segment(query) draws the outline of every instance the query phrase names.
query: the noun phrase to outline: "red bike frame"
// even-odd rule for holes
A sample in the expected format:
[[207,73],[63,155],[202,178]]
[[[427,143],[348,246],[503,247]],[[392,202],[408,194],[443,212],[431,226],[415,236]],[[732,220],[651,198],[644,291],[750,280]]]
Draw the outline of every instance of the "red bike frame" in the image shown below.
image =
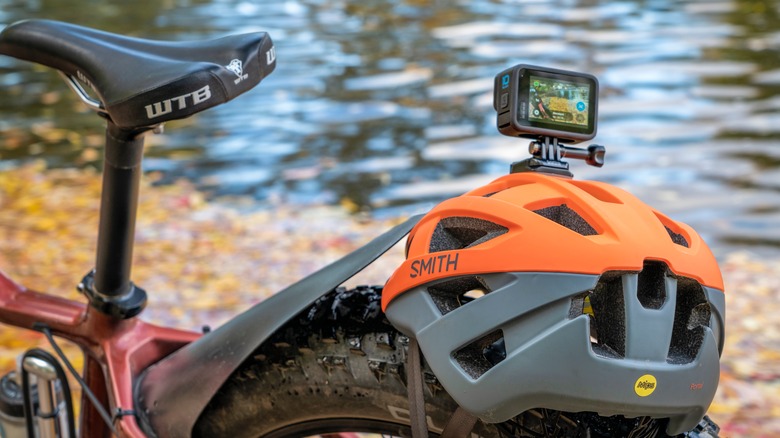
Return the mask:
[[[33,331],[35,323],[48,325],[55,335],[71,341],[80,346],[85,356],[83,376],[88,386],[112,415],[118,410],[133,410],[133,386],[136,378],[145,368],[199,337],[198,333],[156,326],[134,318],[121,320],[106,315],[85,304],[29,290],[15,283],[0,271],[0,322]],[[110,436],[110,430],[86,397],[82,396],[82,415],[79,429],[82,436],[97,437]],[[115,426],[121,437],[145,437],[132,414],[116,417]]]

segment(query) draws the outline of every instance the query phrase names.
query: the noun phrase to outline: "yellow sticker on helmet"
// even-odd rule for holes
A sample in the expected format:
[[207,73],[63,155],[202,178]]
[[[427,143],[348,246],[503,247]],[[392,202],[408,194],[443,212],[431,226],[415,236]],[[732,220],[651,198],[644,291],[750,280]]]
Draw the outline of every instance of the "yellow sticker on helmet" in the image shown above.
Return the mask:
[[634,389],[637,395],[641,397],[645,397],[648,396],[654,392],[657,386],[657,380],[653,375],[647,374],[640,377],[636,382],[634,386]]

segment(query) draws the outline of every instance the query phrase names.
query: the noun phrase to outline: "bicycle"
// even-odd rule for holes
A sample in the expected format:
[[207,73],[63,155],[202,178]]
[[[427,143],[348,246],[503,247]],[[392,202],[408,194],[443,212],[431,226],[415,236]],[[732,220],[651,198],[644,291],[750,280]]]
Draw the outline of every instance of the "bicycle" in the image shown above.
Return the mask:
[[[393,434],[399,436],[632,436],[717,436],[718,427],[704,414],[715,392],[724,333],[723,284],[715,259],[695,231],[649,208],[628,193],[600,182],[574,181],[564,157],[586,160],[591,165],[602,166],[605,148],[593,145],[584,151],[564,144],[592,139],[596,131],[598,83],[593,76],[520,64],[496,76],[494,105],[500,132],[515,137],[531,137],[531,158],[513,164],[509,175],[439,205],[426,215],[412,217],[356,251],[278,293],[211,332],[200,334],[147,324],[136,318],[145,306],[147,292],[130,281],[133,240],[144,135],[161,131],[164,122],[187,117],[246,93],[276,68],[276,52],[268,34],[252,33],[193,43],[142,40],[54,21],[30,20],[9,25],[0,35],[0,53],[57,69],[85,104],[106,120],[106,145],[96,267],[78,284],[87,304],[29,291],[0,274],[0,322],[44,333],[58,356],[34,348],[21,357],[18,383],[7,375],[0,386],[9,402],[0,405],[2,427],[20,436],[76,436],[76,426],[65,366],[82,386],[81,436],[171,437],[188,436],[347,436],[348,432]],[[338,287],[408,235],[407,258],[385,285],[348,290]],[[86,354],[83,374],[77,373],[56,343],[55,336],[75,342]]]

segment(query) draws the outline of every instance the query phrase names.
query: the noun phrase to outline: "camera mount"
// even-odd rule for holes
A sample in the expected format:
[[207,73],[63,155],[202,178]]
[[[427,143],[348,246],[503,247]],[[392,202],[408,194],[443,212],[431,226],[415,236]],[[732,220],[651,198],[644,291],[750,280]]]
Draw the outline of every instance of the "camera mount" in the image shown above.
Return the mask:
[[529,172],[542,172],[572,178],[573,174],[569,171],[569,163],[562,161],[564,157],[584,160],[587,164],[597,167],[603,167],[606,147],[599,145],[591,145],[586,149],[576,148],[560,144],[558,138],[550,137],[543,137],[530,143],[529,148],[532,158],[513,163],[510,168],[510,173]]

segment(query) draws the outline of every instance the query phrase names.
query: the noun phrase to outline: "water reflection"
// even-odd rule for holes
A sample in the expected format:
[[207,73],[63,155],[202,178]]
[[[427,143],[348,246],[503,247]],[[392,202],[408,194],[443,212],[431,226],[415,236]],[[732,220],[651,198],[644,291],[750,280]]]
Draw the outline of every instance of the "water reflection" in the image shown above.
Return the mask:
[[[260,29],[270,32],[277,44],[279,67],[260,87],[230,104],[187,121],[168,124],[167,135],[152,137],[145,169],[164,172],[165,179],[188,178],[215,194],[239,193],[274,202],[341,202],[391,212],[429,207],[432,203],[504,173],[508,163],[524,156],[526,143],[499,136],[494,128],[491,91],[493,74],[519,61],[589,71],[600,77],[602,85],[599,143],[608,145],[607,166],[599,171],[574,163],[577,177],[600,179],[624,186],[658,207],[704,231],[708,238],[726,242],[780,245],[780,147],[780,52],[780,19],[775,1],[622,1],[601,4],[586,0],[483,0],[463,2],[404,0],[314,0],[254,2],[233,0],[170,0],[117,5],[42,0],[3,2],[0,24],[28,17],[53,18],[139,36],[185,40]],[[101,122],[84,111],[55,74],[0,58],[0,134],[0,166],[9,166],[32,157],[44,157],[53,166],[96,166],[100,156]]]

